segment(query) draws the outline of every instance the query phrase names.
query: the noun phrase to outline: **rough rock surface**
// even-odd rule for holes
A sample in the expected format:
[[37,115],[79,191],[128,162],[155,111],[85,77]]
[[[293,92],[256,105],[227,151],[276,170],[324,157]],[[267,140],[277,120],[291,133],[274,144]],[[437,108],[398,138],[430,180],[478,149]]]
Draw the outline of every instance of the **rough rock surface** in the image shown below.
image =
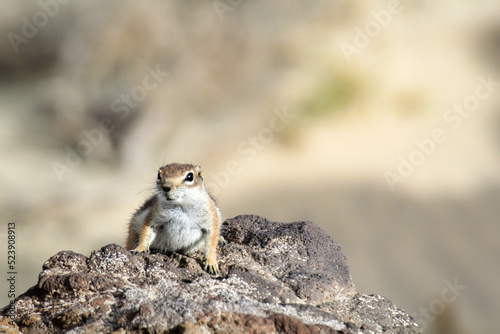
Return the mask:
[[202,270],[201,254],[186,256],[178,254],[133,254],[118,245],[108,245],[87,257],[70,251],[59,252],[45,262],[37,284],[15,300],[12,309],[3,308],[0,329],[5,330],[7,312],[13,312],[16,324],[9,330],[31,333],[49,333],[70,331],[74,333],[110,332],[165,333],[241,333],[420,333],[416,322],[403,311],[381,296],[358,294],[350,278],[349,268],[338,244],[312,222],[299,222],[288,224],[273,222],[257,216],[239,216],[225,221],[222,233],[227,243],[219,246],[220,274],[212,277]]

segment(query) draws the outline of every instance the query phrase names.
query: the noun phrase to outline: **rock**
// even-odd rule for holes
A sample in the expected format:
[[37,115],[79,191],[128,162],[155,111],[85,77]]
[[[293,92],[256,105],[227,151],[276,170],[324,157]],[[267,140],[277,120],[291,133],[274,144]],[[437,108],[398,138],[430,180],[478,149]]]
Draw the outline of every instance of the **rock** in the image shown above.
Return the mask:
[[[288,224],[273,222],[257,216],[238,216],[225,222],[221,231],[227,243],[219,246],[220,275],[211,276],[202,270],[202,254],[187,256],[176,254],[133,254],[120,246],[112,244],[95,251],[88,257],[69,251],[60,252],[45,262],[37,284],[15,300],[13,306],[15,324],[21,331],[29,333],[53,333],[71,330],[75,333],[99,332],[108,333],[142,332],[147,333],[244,333],[420,333],[417,324],[410,316],[382,296],[358,294],[350,277],[349,268],[338,244],[313,222],[299,222]],[[10,310],[6,306],[1,312],[4,323]]]

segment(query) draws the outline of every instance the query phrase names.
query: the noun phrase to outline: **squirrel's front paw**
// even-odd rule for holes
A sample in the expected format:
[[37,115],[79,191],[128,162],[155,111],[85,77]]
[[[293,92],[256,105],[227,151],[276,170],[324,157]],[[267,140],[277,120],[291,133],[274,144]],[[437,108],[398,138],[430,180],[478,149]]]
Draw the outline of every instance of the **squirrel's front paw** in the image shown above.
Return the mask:
[[140,253],[149,253],[149,249],[146,249],[146,247],[143,247],[139,246],[135,248],[130,251],[135,254]]
[[206,271],[210,274],[215,275],[219,273],[219,268],[216,260],[207,259],[205,263],[204,270]]

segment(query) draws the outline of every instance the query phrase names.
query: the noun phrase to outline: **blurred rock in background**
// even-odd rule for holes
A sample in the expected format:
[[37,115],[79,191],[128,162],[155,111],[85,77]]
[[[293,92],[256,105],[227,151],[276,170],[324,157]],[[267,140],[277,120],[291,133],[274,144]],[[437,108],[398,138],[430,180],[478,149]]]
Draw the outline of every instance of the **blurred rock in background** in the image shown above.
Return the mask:
[[[123,243],[128,217],[153,188],[157,166],[172,161],[202,164],[207,182],[227,217],[245,213],[259,214],[277,221],[312,220],[324,227],[343,247],[359,291],[378,291],[436,331],[454,320],[477,334],[498,328],[497,308],[499,296],[500,174],[500,72],[500,4],[496,1],[401,1],[398,7],[384,1],[356,3],[344,0],[307,2],[217,1],[203,3],[162,1],[84,1],[43,0],[18,2],[0,1],[0,150],[4,161],[0,166],[0,216],[2,222],[16,221],[19,281],[18,294],[35,283],[43,261],[63,248],[86,254],[108,243]],[[450,303],[454,316],[443,316],[439,297],[455,279],[467,288]],[[9,303],[6,294],[1,294],[2,305]]]

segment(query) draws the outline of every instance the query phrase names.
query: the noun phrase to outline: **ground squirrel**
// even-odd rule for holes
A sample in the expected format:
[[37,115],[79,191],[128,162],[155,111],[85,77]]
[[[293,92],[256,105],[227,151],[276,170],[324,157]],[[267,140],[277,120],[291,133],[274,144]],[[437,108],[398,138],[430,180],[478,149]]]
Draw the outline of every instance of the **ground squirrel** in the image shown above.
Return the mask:
[[211,274],[218,274],[217,249],[221,220],[221,214],[214,200],[205,188],[200,167],[195,165],[174,163],[160,167],[156,184],[156,191],[134,214],[130,220],[126,247],[133,252],[148,252],[150,247],[165,252],[177,252],[186,254],[198,250],[203,246],[205,259],[204,269]]

